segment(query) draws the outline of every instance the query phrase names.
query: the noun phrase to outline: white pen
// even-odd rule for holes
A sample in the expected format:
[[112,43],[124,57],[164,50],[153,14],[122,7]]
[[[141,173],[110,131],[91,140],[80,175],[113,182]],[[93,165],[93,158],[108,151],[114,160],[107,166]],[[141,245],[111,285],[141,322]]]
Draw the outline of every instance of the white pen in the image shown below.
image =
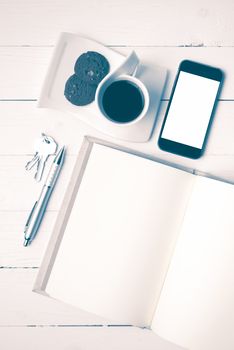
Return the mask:
[[56,156],[53,162],[47,178],[40,194],[39,199],[35,203],[28,218],[27,222],[24,229],[24,246],[28,246],[36,236],[38,230],[44,215],[50,197],[61,169],[64,161],[65,151],[65,147],[62,147]]

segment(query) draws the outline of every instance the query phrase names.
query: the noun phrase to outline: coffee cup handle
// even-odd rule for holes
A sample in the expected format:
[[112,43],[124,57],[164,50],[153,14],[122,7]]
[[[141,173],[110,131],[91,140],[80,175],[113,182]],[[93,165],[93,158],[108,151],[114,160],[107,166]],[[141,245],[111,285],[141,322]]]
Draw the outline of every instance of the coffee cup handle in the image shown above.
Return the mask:
[[136,51],[132,51],[126,58],[123,63],[112,72],[107,75],[101,82],[98,88],[99,91],[101,87],[101,86],[105,85],[105,84],[107,81],[111,81],[117,78],[118,76],[123,75],[128,75],[135,76],[136,72],[140,62],[138,57],[135,52]]
[[112,77],[113,75],[116,76],[128,74],[127,75],[135,76],[138,66],[140,62],[138,57],[135,52],[136,51],[132,51],[127,57],[123,63],[112,73]]

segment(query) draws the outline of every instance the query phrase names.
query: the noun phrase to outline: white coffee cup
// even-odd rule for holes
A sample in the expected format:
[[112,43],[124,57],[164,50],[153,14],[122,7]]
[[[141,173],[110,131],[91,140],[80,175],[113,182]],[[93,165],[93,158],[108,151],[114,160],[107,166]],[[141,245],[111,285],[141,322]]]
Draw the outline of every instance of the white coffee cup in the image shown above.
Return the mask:
[[[127,125],[136,123],[140,120],[145,116],[148,110],[149,106],[149,94],[147,89],[143,83],[137,78],[133,76],[125,74],[124,75],[120,75],[114,79],[110,79],[105,82],[101,87],[96,95],[96,101],[99,108],[103,116],[114,123],[122,124]],[[130,121],[125,121],[124,118],[122,122],[115,120],[109,115],[108,114],[103,105],[103,97],[108,87],[110,86],[117,81],[121,81],[130,82],[133,87],[137,89],[140,93],[142,97],[142,102],[143,106],[141,111],[140,112],[134,119]],[[122,101],[119,98],[118,102],[119,104],[128,102],[126,100]],[[120,97],[116,96],[116,100]]]

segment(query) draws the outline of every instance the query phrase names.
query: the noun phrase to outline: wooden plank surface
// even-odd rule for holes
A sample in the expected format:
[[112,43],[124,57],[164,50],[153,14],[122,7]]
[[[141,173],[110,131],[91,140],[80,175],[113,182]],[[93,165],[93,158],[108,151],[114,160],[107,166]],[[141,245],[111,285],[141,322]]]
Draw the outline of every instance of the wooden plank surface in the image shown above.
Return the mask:
[[[234,2],[230,0],[217,1],[207,0],[192,2],[184,0],[167,1],[115,0],[69,0],[65,1],[55,0],[0,0],[0,213],[0,347],[5,350],[13,350],[42,349],[55,348],[59,350],[92,349],[114,350],[121,349],[146,349],[171,350],[171,344],[161,341],[150,331],[133,328],[89,327],[105,322],[96,317],[64,304],[32,293],[32,286],[52,229],[84,135],[105,136],[80,122],[76,117],[53,111],[36,108],[36,103],[55,43],[61,31],[74,32],[96,39],[117,50],[127,54],[131,49],[135,50],[144,64],[159,65],[168,68],[168,80],[163,99],[168,99],[179,62],[186,57],[223,68],[226,74],[226,79],[210,136],[205,156],[200,161],[194,161],[168,154],[159,150],[156,146],[158,135],[168,101],[163,101],[158,117],[154,134],[150,142],[141,145],[135,144],[127,145],[131,149],[141,151],[155,159],[206,172],[229,181],[234,181],[234,140],[233,136],[234,124],[234,70],[233,66],[234,48]],[[56,190],[52,197],[38,237],[29,250],[22,246],[22,230],[32,204],[40,190],[41,184],[35,184],[31,174],[25,172],[24,165],[31,158],[33,141],[42,130],[52,135],[62,144],[68,145],[68,156]],[[125,142],[115,141],[126,146]]]
[[57,211],[47,211],[40,228],[40,232],[30,248],[31,249],[26,249],[23,245],[23,230],[25,223],[25,221],[29,214],[29,211],[15,211],[11,210],[9,211],[0,211],[0,237],[1,241],[0,248],[0,267],[2,272],[4,267],[10,268],[13,267],[36,267],[40,266],[40,263],[51,233],[57,215]]
[[0,270],[0,289],[1,293],[0,304],[1,315],[0,320],[0,326],[16,326],[43,325],[47,326],[66,325],[90,325],[113,324],[113,322],[109,322],[100,317],[88,313],[77,308],[72,307],[64,303],[59,302],[52,298],[46,297],[32,291],[38,270],[37,268],[4,268]]
[[82,1],[78,0],[43,0],[37,1],[19,0],[1,0],[0,5],[1,20],[0,25],[0,45],[50,45],[55,43],[58,32],[63,31],[78,32],[97,39],[107,44],[116,45],[202,45],[216,46],[233,45],[234,41],[233,34],[233,24],[234,4],[232,0],[215,1],[209,0],[199,0],[195,1],[177,0],[158,1],[150,0],[143,1],[139,0],[103,0],[99,1],[91,0]]

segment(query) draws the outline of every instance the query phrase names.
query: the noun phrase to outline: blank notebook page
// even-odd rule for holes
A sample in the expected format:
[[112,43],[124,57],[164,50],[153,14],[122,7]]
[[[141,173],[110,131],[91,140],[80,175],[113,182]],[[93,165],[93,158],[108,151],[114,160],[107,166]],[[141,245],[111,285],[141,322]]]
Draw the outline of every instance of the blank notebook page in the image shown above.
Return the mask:
[[124,324],[149,325],[152,319],[155,306],[163,281],[188,199],[194,180],[194,176],[185,172],[152,161],[98,144],[94,144],[64,234],[46,289],[47,293],[56,298],[77,306],[85,310]]
[[234,199],[234,185],[206,178],[198,177],[188,207],[183,225],[163,289],[152,326],[153,330],[161,336],[186,348],[193,350],[234,350],[234,334],[233,330],[234,320]]

